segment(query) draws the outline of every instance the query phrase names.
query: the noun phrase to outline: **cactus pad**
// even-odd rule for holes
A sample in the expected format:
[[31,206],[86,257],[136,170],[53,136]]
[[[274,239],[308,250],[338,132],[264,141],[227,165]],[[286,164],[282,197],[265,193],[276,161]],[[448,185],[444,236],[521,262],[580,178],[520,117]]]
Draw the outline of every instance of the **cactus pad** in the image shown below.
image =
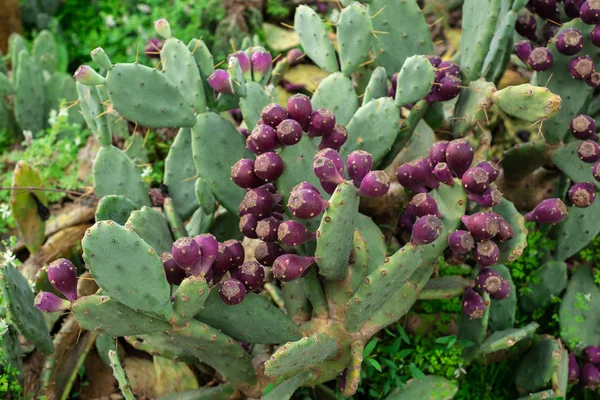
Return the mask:
[[124,196],[120,195],[109,195],[102,197],[98,204],[95,215],[95,219],[96,221],[112,220],[121,225],[124,225],[127,221],[131,213],[138,208],[133,203],[133,202]]
[[567,266],[565,262],[559,261],[548,261],[536,270],[532,275],[535,279],[528,282],[527,286],[528,290],[520,296],[520,304],[523,310],[531,313],[538,309],[546,307],[551,303],[554,296],[559,296],[565,288],[567,284]]
[[32,46],[32,54],[35,59],[42,69],[50,73],[52,73],[56,71],[58,63],[58,51],[56,42],[52,34],[47,30],[42,30],[36,37]]
[[197,200],[203,213],[209,215],[214,213],[216,208],[216,201],[208,183],[205,179],[201,178],[197,178],[195,184],[195,191]]
[[253,82],[248,82],[245,87],[247,92],[245,97],[240,98],[239,106],[248,129],[251,132],[261,118],[261,114],[264,107],[272,102],[273,100],[265,91],[259,83]]
[[312,371],[306,370],[280,383],[277,387],[272,390],[267,394],[261,397],[262,400],[287,400],[291,399],[294,393],[297,389],[308,381],[313,380],[315,377]]
[[279,347],[271,357],[265,364],[265,374],[277,376],[292,373],[295,371],[301,371],[330,358],[334,356],[338,350],[335,338],[323,333],[306,337],[294,342],[289,342]]
[[119,385],[119,388],[125,400],[135,400],[135,396],[133,394],[131,390],[131,386],[127,378],[122,366],[118,355],[116,351],[110,349],[108,356],[110,361],[110,365],[113,371],[113,374]]
[[535,321],[522,328],[511,328],[506,330],[493,332],[481,345],[481,353],[486,354],[493,353],[499,351],[508,349],[512,347],[520,341],[532,336],[539,326]]
[[112,142],[111,132],[107,123],[108,115],[103,115],[104,111],[103,100],[97,87],[92,87],[76,82],[76,88],[78,93],[79,103],[79,107],[88,126],[102,147],[103,146],[110,146]]
[[300,40],[303,50],[314,63],[322,69],[332,74],[333,73],[339,71],[338,64],[335,51],[327,33],[324,23],[313,9],[305,5],[301,5],[296,8],[294,23],[294,28]]
[[589,207],[585,208],[569,207],[569,211],[568,218],[558,225],[557,236],[557,246],[555,256],[557,260],[564,260],[576,254],[588,244],[595,237],[600,233],[600,226],[595,222],[600,214],[600,199],[597,197],[593,204]]
[[33,56],[29,54],[25,51],[21,51],[18,56],[18,68],[13,70],[15,72],[14,85],[15,90],[14,101],[14,115],[22,130],[27,130],[35,134],[43,130],[46,125],[45,104],[45,97],[43,75],[42,71]]
[[359,101],[357,96],[351,79],[339,72],[330,75],[320,82],[311,99],[313,110],[323,107],[328,109],[334,112],[336,117],[336,122],[342,125],[346,126],[359,107]]
[[503,242],[498,245],[500,251],[500,255],[497,263],[500,264],[511,262],[519,258],[527,245],[527,230],[525,227],[525,219],[516,209],[513,203],[504,198],[503,198],[501,202],[492,210],[500,215],[507,221],[514,231],[514,236],[509,240]]
[[174,295],[174,313],[172,322],[178,325],[183,325],[197,314],[203,306],[210,292],[210,290],[205,278],[202,276],[189,276],[183,280]]
[[388,96],[387,77],[386,70],[382,67],[377,67],[372,72],[364,93],[362,105],[365,105],[372,100]]
[[472,81],[469,85],[467,90],[462,90],[457,101],[454,113],[454,124],[453,129],[455,137],[462,137],[466,132],[474,127],[479,121],[485,121],[487,111],[492,105],[492,94],[496,91],[496,87],[493,83],[489,82],[482,78],[478,80]]
[[433,86],[435,79],[435,73],[433,65],[424,57],[417,54],[406,59],[398,76],[397,87],[395,101],[399,107],[405,106],[416,102],[427,96],[430,92]]
[[552,118],[560,109],[562,100],[561,97],[551,92],[548,88],[535,86],[528,84],[521,84],[523,85],[510,86],[493,93],[492,98],[493,102],[503,111],[509,115],[529,122],[535,122]]
[[459,387],[454,383],[442,377],[433,375],[427,375],[420,379],[415,378],[410,380],[400,389],[396,389],[386,397],[386,400],[420,399],[441,400],[452,400],[457,392]]
[[361,64],[369,60],[369,52],[371,48],[373,35],[373,28],[370,16],[367,12],[366,7],[358,3],[353,3],[347,7],[343,8],[340,14],[337,24],[337,36],[340,61],[342,71],[346,76],[350,76]]
[[430,279],[419,294],[418,299],[421,300],[436,300],[447,299],[458,296],[461,296],[466,288],[473,286],[473,282],[461,276],[444,276]]
[[194,162],[192,150],[192,134],[190,128],[181,128],[172,144],[168,154],[165,160],[164,182],[167,186],[169,195],[172,199],[177,211],[183,219],[188,219],[198,207],[198,202],[195,195],[194,185],[197,174]]
[[132,212],[125,225],[136,233],[141,238],[159,255],[165,252],[170,252],[172,247],[173,242],[167,221],[161,213],[150,207],[145,206],[140,209]]
[[598,192],[600,189],[600,183],[593,178],[592,169],[589,164],[585,163],[579,158],[577,153],[578,147],[581,143],[580,141],[574,141],[556,149],[552,155],[552,160],[557,167],[568,177],[577,183],[582,182],[593,182]]
[[381,231],[371,218],[363,214],[359,214],[356,227],[368,245],[369,258],[368,267],[368,273],[370,273],[382,264],[387,254],[387,245],[384,237]]
[[516,370],[515,384],[519,390],[528,393],[535,392],[539,390],[548,388],[553,374],[561,359],[561,345],[557,340],[550,338],[543,338],[532,346],[532,347],[521,359]]

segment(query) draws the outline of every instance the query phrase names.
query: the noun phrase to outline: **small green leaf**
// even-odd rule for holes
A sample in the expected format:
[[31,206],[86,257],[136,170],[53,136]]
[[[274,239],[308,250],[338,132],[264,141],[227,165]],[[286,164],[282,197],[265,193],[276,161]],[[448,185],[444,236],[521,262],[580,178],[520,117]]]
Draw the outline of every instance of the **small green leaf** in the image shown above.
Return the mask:
[[371,364],[378,372],[382,372],[382,369],[380,364],[375,359],[371,358],[368,359],[369,364]]
[[397,329],[400,334],[400,335],[405,342],[405,343],[410,344],[411,344],[410,340],[406,332],[400,323],[396,323]]
[[377,339],[372,339],[365,347],[363,353],[363,357],[365,358],[369,356],[372,351],[373,351],[377,344]]
[[416,379],[421,380],[425,378],[425,374],[413,363],[412,362],[409,366],[409,368],[413,377]]
[[414,352],[414,349],[402,349],[397,355],[398,358],[402,359],[411,354]]

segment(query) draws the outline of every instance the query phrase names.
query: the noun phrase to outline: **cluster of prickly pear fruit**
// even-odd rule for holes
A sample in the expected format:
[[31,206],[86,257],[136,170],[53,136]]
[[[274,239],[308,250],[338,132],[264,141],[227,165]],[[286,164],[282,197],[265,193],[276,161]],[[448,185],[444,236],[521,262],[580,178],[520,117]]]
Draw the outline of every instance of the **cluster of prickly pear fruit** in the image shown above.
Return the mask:
[[588,346],[580,353],[580,363],[577,359],[575,353],[570,353],[569,358],[568,379],[570,384],[580,383],[584,388],[594,392],[600,385],[600,372],[599,368],[600,360],[600,348],[596,346]]

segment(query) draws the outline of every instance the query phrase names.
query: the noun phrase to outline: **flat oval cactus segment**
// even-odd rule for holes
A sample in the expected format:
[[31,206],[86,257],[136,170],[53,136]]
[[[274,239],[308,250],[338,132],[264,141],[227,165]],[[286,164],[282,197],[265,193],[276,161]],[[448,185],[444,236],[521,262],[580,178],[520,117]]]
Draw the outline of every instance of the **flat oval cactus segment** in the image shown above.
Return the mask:
[[268,375],[278,376],[284,374],[302,371],[335,355],[337,351],[337,346],[335,338],[325,333],[321,333],[306,337],[294,342],[289,342],[279,347],[271,357],[265,364],[265,373]]
[[299,37],[303,49],[309,58],[318,66],[322,69],[330,73],[338,72],[339,69],[335,51],[327,33],[325,26],[320,16],[311,8],[305,5],[300,5],[296,10],[294,21],[294,28]]

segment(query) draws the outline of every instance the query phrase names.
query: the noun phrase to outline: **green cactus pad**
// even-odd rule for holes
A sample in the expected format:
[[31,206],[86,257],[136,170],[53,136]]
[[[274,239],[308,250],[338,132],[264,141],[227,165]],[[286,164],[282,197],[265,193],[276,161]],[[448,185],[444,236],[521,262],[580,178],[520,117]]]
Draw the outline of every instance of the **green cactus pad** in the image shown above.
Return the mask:
[[435,72],[433,66],[425,56],[415,55],[406,59],[398,75],[397,86],[395,101],[399,107],[405,106],[416,102],[422,99],[428,95],[432,88],[435,80]]
[[559,296],[566,287],[567,283],[567,266],[565,262],[559,261],[548,261],[536,270],[532,275],[534,279],[530,280],[527,285],[527,291],[520,295],[520,304],[522,309],[527,312],[531,313],[538,309],[544,308],[550,304],[555,296]]
[[101,198],[95,213],[95,219],[96,221],[112,220],[121,225],[124,225],[127,221],[131,213],[138,208],[128,199],[124,196],[114,195],[109,195]]
[[229,74],[229,82],[235,96],[243,97],[246,96],[246,85],[243,73],[236,57],[231,57],[228,62],[228,66],[227,71]]
[[26,40],[19,34],[15,32],[9,35],[8,46],[9,51],[8,55],[11,62],[13,72],[14,71],[18,70],[19,56],[20,52],[23,51],[28,52],[28,44]]
[[[47,204],[45,191],[11,190],[10,203],[11,213],[15,220],[19,232],[19,236],[31,253],[36,253],[45,240],[45,222],[40,216],[38,212],[37,204],[33,197],[34,194],[43,205]],[[12,183],[12,187],[17,188],[36,187],[38,188],[43,186],[39,173],[35,168],[31,166],[25,161],[21,160],[17,164],[13,173]]]
[[552,378],[552,386],[556,395],[566,397],[568,389],[569,381],[569,355],[568,351],[561,346],[561,357],[559,363],[556,368]]
[[368,6],[369,13],[372,17],[374,32],[376,36],[373,46],[376,57],[377,64],[385,68],[389,78],[395,73],[400,71],[406,59],[416,54],[433,54],[433,43],[430,36],[430,29],[421,10],[418,5],[416,0],[373,0]]
[[210,325],[222,331],[234,339],[251,343],[274,344],[297,340],[302,337],[302,333],[296,324],[280,310],[264,297],[249,292],[240,304],[232,306],[223,303],[217,290],[212,290],[205,303],[203,309],[197,314],[197,319]]
[[101,197],[109,195],[123,195],[133,202],[137,207],[150,206],[150,201],[146,184],[142,181],[139,170],[127,155],[119,149],[113,146],[108,147],[102,147],[97,154],[93,164],[94,182],[94,189],[97,196]]
[[351,152],[355,150],[363,150],[372,154],[373,158],[373,164],[376,168],[379,163],[390,150],[398,135],[400,128],[400,111],[394,100],[388,97],[384,97],[372,101],[358,109],[347,126],[348,134],[348,138],[346,143],[341,150],[341,155],[346,156]]
[[194,125],[195,121],[193,110],[177,89],[167,78],[164,74],[152,68],[135,63],[136,64],[115,64],[107,75],[105,84],[113,106],[124,118],[150,128],[167,127],[190,127]]
[[486,354],[493,353],[499,351],[509,349],[522,340],[532,336],[539,326],[535,321],[522,328],[511,328],[506,330],[493,332],[481,345],[481,353]]
[[285,307],[287,314],[295,323],[299,324],[308,321],[311,315],[311,305],[305,293],[303,282],[300,280],[294,280],[294,281],[283,283],[281,288]]
[[197,178],[195,184],[195,190],[196,198],[204,214],[210,215],[214,213],[216,209],[216,201],[209,184],[207,180],[203,178]]
[[358,3],[354,3],[349,6],[342,9],[337,24],[337,36],[340,61],[342,71],[346,76],[350,76],[360,65],[370,59],[369,52],[371,48],[373,37],[373,26],[370,16],[367,11],[366,7]]
[[359,101],[357,96],[351,79],[339,72],[330,75],[321,81],[318,86],[311,99],[313,110],[323,107],[328,109],[334,112],[336,117],[336,123],[346,126],[359,107]]
[[502,264],[514,261],[521,256],[527,244],[527,230],[525,227],[525,219],[516,209],[513,203],[504,198],[503,198],[501,202],[493,208],[493,211],[499,214],[507,221],[514,231],[514,236],[509,240],[498,244],[500,254],[497,263]]
[[539,87],[528,84],[521,84],[523,85],[510,86],[493,93],[492,98],[493,103],[510,116],[530,122],[535,122],[552,118],[557,113],[561,106],[562,101],[560,96],[553,93],[546,87]]
[[249,82],[245,85],[247,93],[245,97],[240,98],[240,109],[247,127],[250,132],[252,131],[261,117],[262,111],[265,106],[271,103],[274,100],[268,95],[260,84],[255,82]]
[[557,245],[555,257],[558,260],[564,260],[576,254],[593,240],[600,232],[600,226],[595,222],[600,214],[600,199],[596,198],[593,204],[589,207],[585,208],[569,207],[569,211],[568,218],[558,225],[557,234]]
[[[188,45],[188,48],[192,54],[194,58],[199,71],[203,81],[206,81],[210,75],[214,72],[214,59],[208,48],[205,43],[201,40],[197,39],[192,39]],[[212,89],[211,89],[205,93],[212,93]],[[207,85],[209,88],[211,87]]]
[[223,242],[230,239],[242,240],[243,236],[239,229],[239,215],[221,209],[221,211],[217,211],[215,216],[211,223],[209,232],[215,236],[217,240]]
[[126,139],[124,145],[125,153],[142,172],[143,168],[143,164],[148,164],[149,159],[148,156],[148,151],[145,146],[145,140],[142,134],[134,133]]
[[156,373],[156,379],[155,386],[156,396],[162,396],[172,394],[181,391],[188,391],[198,389],[199,385],[192,369],[184,363],[176,361],[164,357],[156,356],[153,359],[154,368]]
[[305,370],[296,375],[291,378],[287,379],[280,383],[273,389],[267,394],[262,396],[260,400],[287,400],[291,399],[295,391],[308,381],[315,379],[314,373],[309,370]]
[[382,67],[376,67],[371,74],[371,75],[364,93],[362,105],[364,106],[372,100],[388,96],[387,77],[386,70]]
[[2,73],[0,73],[0,97],[4,98],[6,96],[10,95],[14,93],[14,89],[12,84],[11,81],[6,74]]
[[563,397],[558,397],[554,391],[554,390],[550,389],[548,390],[547,390],[535,393],[531,393],[523,397],[521,397],[517,400],[550,400],[554,399],[561,400],[562,398]]
[[136,399],[131,390],[131,386],[127,378],[122,366],[118,355],[116,351],[110,349],[108,356],[110,361],[110,365],[113,371],[113,375],[117,381],[122,394],[125,400],[134,400]]
[[315,317],[325,319],[330,315],[326,298],[315,268],[311,268],[305,277],[301,279],[304,286],[304,290],[312,306]]
[[[504,154],[504,158],[502,163],[505,179],[513,181],[517,181],[523,179],[540,167],[550,162],[553,148],[547,144],[544,140],[534,140],[529,142],[520,143],[509,149]],[[591,180],[591,171],[590,178]]]
[[42,69],[50,73],[54,73],[56,71],[58,63],[58,53],[56,41],[51,33],[47,30],[42,30],[38,34],[33,42],[32,49],[32,54],[35,59]]
[[357,221],[357,228],[368,245],[369,256],[368,271],[369,274],[382,264],[387,254],[387,245],[384,237],[381,231],[371,218],[363,214],[359,214]]
[[104,363],[108,366],[110,366],[110,361],[108,357],[108,352],[111,350],[118,350],[117,341],[114,337],[106,334],[100,334],[96,339],[95,344],[96,350],[98,354]]
[[87,86],[77,82],[76,85],[79,101],[79,107],[88,126],[102,147],[110,146],[112,142],[111,131],[110,131],[107,119],[107,115],[103,115],[105,110],[102,104],[103,100],[98,89],[93,86]]
[[177,212],[175,208],[172,200],[170,197],[166,197],[164,201],[163,208],[170,229],[173,237],[176,240],[180,238],[189,236],[183,221],[180,216]]
[[192,150],[192,134],[190,128],[181,128],[171,146],[168,154],[165,160],[164,182],[167,186],[169,195],[172,199],[177,211],[183,219],[188,219],[198,207],[198,202],[195,195],[194,185],[197,174],[194,162]]
[[474,286],[474,282],[467,279],[461,276],[443,276],[436,278],[430,279],[419,294],[418,299],[421,300],[438,300],[449,299],[453,297],[461,296],[464,292],[465,288]]
[[[19,376],[19,383],[23,383],[22,371],[23,367],[22,352],[21,346],[19,340],[19,333],[14,325],[9,325],[2,337],[2,342],[0,345],[0,350],[6,363],[18,371],[21,376]],[[3,319],[6,315],[2,315]]]
[[26,278],[20,273],[12,262],[6,262],[0,269],[0,282],[5,303],[11,320],[22,335],[43,353],[50,354],[55,350],[42,313],[38,309],[34,307],[34,294]]
[[284,374],[289,374],[295,371],[301,371],[330,358],[334,356],[338,350],[335,338],[327,335],[325,332],[308,337],[304,337],[297,341],[287,343],[278,348],[268,361],[265,362],[265,374],[277,376]]
[[355,331],[393,296],[420,266],[433,265],[446,246],[448,233],[457,229],[466,207],[466,196],[460,185],[448,186],[443,184],[431,194],[436,201],[439,210],[444,216],[443,220],[444,228],[438,239],[429,245],[415,246],[409,243],[393,255],[385,259],[384,263],[368,275],[363,284],[359,287],[354,296],[350,300],[346,322],[346,327],[351,331]]
[[72,312],[81,327],[87,330],[108,335],[112,337],[117,337],[130,335],[145,334],[164,331],[170,329],[170,325],[166,321],[140,313],[107,296],[93,295],[79,298],[73,303]]
[[[563,139],[568,130],[570,120],[583,111],[587,102],[594,89],[588,86],[584,80],[574,80],[569,72],[568,65],[573,57],[560,54],[556,48],[555,39],[547,45],[553,56],[553,66],[545,72],[537,72],[532,80],[533,84],[546,87],[551,91],[562,97],[564,101],[558,114],[552,119],[543,123],[544,138],[551,144],[557,144]],[[565,30],[571,28],[579,30],[584,38],[588,36],[595,26],[585,24],[579,19],[573,19],[572,21],[562,24],[556,35]],[[590,40],[583,40],[584,45],[579,54],[590,55],[595,64],[600,63],[600,49],[594,46]]]
[[561,358],[561,345],[557,340],[550,338],[543,338],[532,346],[532,348],[522,356],[516,370],[515,383],[519,391],[529,393],[548,388],[553,374]]
[[319,267],[319,273],[328,279],[335,280],[343,279],[347,272],[347,267],[349,258],[352,248],[352,239],[358,213],[359,199],[357,191],[352,182],[346,181],[342,181],[337,187],[329,202],[329,207],[326,209],[317,232],[317,245],[315,253],[315,258],[316,262]]
[[401,388],[396,389],[386,397],[386,400],[422,399],[437,400],[452,400],[457,392],[459,387],[454,383],[442,377],[433,375],[428,375],[419,380],[415,378],[410,380]]
[[107,70],[113,69],[112,68],[112,63],[110,59],[102,47],[98,47],[91,52],[91,57],[94,62],[101,68]]
[[125,225],[136,233],[159,255],[165,252],[170,252],[172,247],[173,241],[166,218],[158,210],[145,206],[138,210],[134,210],[129,217]]
[[600,182],[595,180],[592,174],[592,169],[591,165],[582,161],[578,156],[577,151],[581,141],[575,141],[556,149],[552,155],[552,160],[557,167],[568,177],[577,183],[582,182],[593,182],[596,188],[596,191],[600,191]]
[[182,326],[199,312],[203,306],[210,292],[210,290],[205,278],[202,276],[189,276],[183,280],[174,295],[174,313],[173,318],[170,322],[177,325]]
[[18,56],[18,68],[13,70],[15,75],[14,80],[14,115],[22,130],[27,130],[35,134],[41,132],[47,124],[47,117],[44,112],[45,110],[45,102],[44,83],[42,70],[36,61],[34,57],[25,51],[21,51]]
[[[460,317],[458,337],[461,340],[465,340],[474,343],[474,346],[463,348],[463,358],[467,361],[475,360],[481,353],[481,347],[486,336],[490,313],[490,307],[487,306],[483,315],[482,318],[471,318],[461,311]],[[486,304],[490,304],[490,297],[488,293],[483,293],[482,296],[483,300]]]
[[168,320],[172,317],[173,311],[170,301],[170,286],[167,282],[162,262],[156,252],[134,232],[111,221],[101,221],[88,229],[82,241],[83,257],[87,267],[99,286],[111,297],[129,307],[144,313]]
[[515,322],[515,317],[517,302],[517,289],[512,280],[509,269],[505,265],[498,264],[489,268],[496,271],[504,279],[509,281],[510,287],[510,294],[508,298],[501,300],[491,299],[491,304],[489,308],[489,326],[492,331],[499,331],[509,329],[513,327]]
[[184,392],[180,392],[159,398],[156,400],[229,400],[235,391],[235,387],[227,382],[218,386],[210,387],[205,387],[198,389]]
[[174,38],[170,38],[165,41],[160,52],[160,57],[164,70],[164,75],[170,83],[178,89],[181,95],[195,111],[197,114],[206,111],[206,99],[203,85],[199,71],[196,65],[196,61],[184,43],[179,40]]
[[328,36],[324,23],[313,9],[305,5],[301,5],[296,8],[294,23],[294,28],[300,40],[303,50],[312,61],[318,66],[331,74],[339,71],[336,53]]
[[578,350],[588,346],[600,346],[600,337],[597,333],[600,329],[600,291],[594,281],[594,275],[591,268],[587,265],[581,264],[572,276],[567,287],[567,291],[563,296],[559,311],[560,333],[561,338],[565,345],[572,350]]
[[492,82],[488,82],[483,78],[471,82],[466,90],[462,90],[458,98],[454,112],[454,119],[453,132],[455,137],[462,137],[468,131],[474,127],[479,122],[487,121],[486,116],[487,111],[492,105],[492,94],[496,91],[496,87]]
[[189,236],[192,237],[208,232],[209,228],[213,221],[213,214],[208,215],[204,214],[202,208],[198,208],[194,213],[188,222],[185,227],[187,231]]
[[231,167],[239,160],[243,158],[253,158],[252,154],[246,149],[244,138],[231,123],[215,113],[209,112],[198,115],[197,124],[193,127],[192,138],[192,146],[194,161],[198,175],[208,181],[217,200],[230,212],[235,213],[244,196],[244,190],[239,187],[230,179]]

